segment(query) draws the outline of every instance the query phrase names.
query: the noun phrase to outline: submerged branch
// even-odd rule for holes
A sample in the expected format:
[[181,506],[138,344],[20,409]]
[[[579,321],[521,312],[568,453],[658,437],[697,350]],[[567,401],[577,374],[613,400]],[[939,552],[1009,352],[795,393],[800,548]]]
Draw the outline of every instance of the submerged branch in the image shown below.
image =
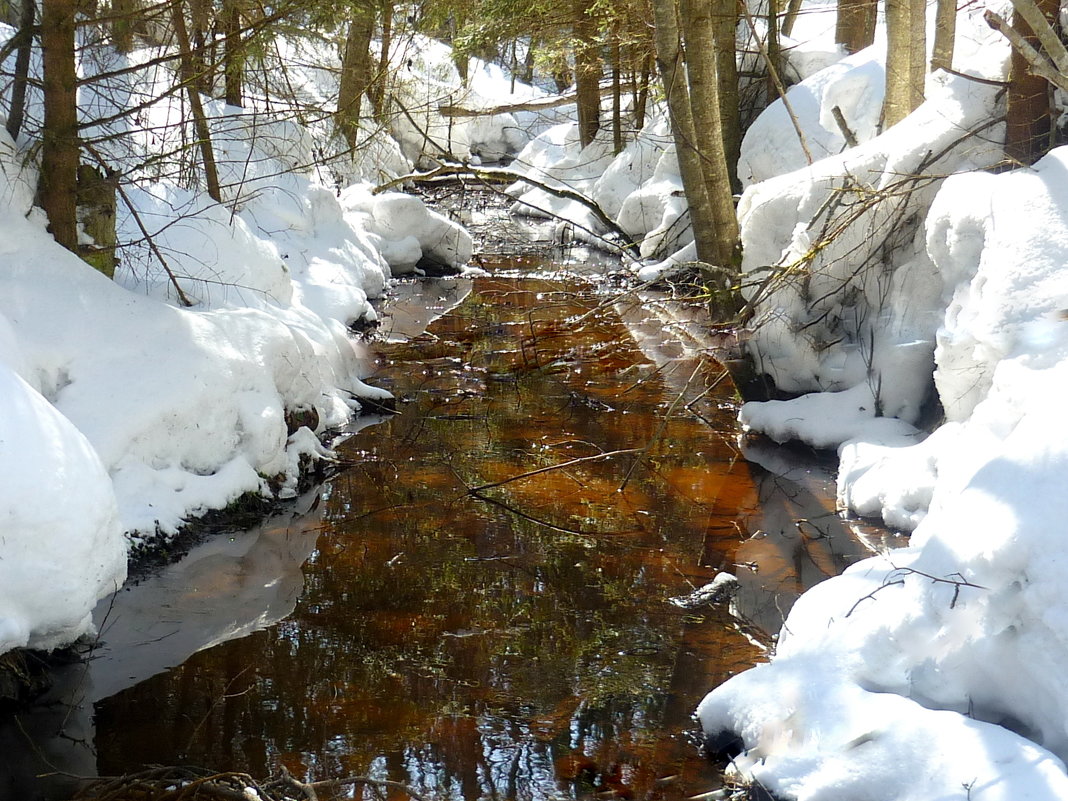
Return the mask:
[[547,466],[523,473],[495,482],[488,483],[467,489],[467,493],[471,495],[477,495],[483,491],[508,484],[516,481],[545,473],[570,467],[578,464],[598,461],[616,456],[639,452],[641,449],[630,448],[605,452],[585,457],[576,458],[562,463]]

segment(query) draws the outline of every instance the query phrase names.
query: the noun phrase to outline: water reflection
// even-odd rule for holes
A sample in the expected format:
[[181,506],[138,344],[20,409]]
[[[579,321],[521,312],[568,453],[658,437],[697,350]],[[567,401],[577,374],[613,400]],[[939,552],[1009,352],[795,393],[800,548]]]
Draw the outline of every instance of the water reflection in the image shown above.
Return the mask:
[[708,582],[719,569],[739,574],[738,615],[774,631],[795,594],[863,551],[851,538],[828,533],[836,519],[812,469],[785,468],[734,440],[734,402],[717,366],[700,359],[699,327],[601,297],[579,281],[484,278],[426,283],[437,320],[424,335],[408,303],[382,323],[392,342],[381,346],[375,381],[405,400],[398,415],[348,441],[344,454],[358,465],[331,482],[315,512],[255,538],[210,543],[167,576],[120,594],[102,627],[108,650],[65,689],[96,702],[92,720],[86,704],[68,714],[68,731],[82,728],[79,773],[91,752],[102,775],[128,772],[144,764],[186,762],[265,775],[282,766],[310,780],[358,773],[405,782],[440,799],[686,798],[714,787],[718,779],[689,740],[692,710],[705,691],[762,656],[725,607],[683,611],[667,602]]

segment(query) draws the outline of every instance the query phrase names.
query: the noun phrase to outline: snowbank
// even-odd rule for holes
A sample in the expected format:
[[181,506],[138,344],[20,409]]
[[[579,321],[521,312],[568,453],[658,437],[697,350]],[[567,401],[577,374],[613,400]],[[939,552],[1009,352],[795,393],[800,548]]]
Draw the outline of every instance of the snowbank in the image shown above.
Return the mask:
[[469,81],[462,81],[448,45],[421,35],[414,35],[403,48],[391,54],[396,84],[396,103],[403,112],[392,117],[392,130],[406,156],[415,163],[427,166],[439,159],[457,160],[476,164],[510,159],[529,142],[532,119],[526,114],[522,128],[513,113],[505,113],[470,116],[449,116],[441,113],[441,107],[453,106],[472,111],[492,109],[504,105],[525,103],[545,96],[544,92],[520,82],[511,83],[499,67],[471,57],[468,63]]
[[[106,87],[82,90],[82,118],[108,117],[157,95],[161,98],[139,109],[137,123],[119,119],[89,132],[111,136],[97,151],[121,176],[117,222],[119,245],[116,281],[109,280],[54,242],[33,199],[37,176],[25,153],[0,131],[0,468],[0,653],[16,647],[53,648],[91,630],[89,614],[98,598],[122,584],[130,545],[157,545],[199,513],[224,508],[246,495],[292,497],[309,463],[328,455],[319,437],[348,421],[363,399],[382,401],[389,394],[361,383],[365,361],[347,326],[377,319],[369,300],[383,294],[394,271],[407,272],[425,260],[457,268],[471,257],[471,238],[459,226],[425,208],[420,200],[396,193],[373,196],[367,184],[339,192],[328,186],[363,170],[355,158],[339,169],[315,170],[312,161],[324,158],[337,166],[334,134],[321,120],[305,127],[261,97],[243,110],[206,100],[224,198],[216,204],[188,181],[190,151],[179,147],[184,113],[180,96],[165,94],[174,76],[151,60],[160,53],[152,47],[123,57],[91,45],[82,49],[82,73],[136,66]],[[330,95],[329,58],[305,41],[310,61],[288,65],[286,75],[308,99]],[[388,155],[375,169],[408,166],[395,145],[360,150]],[[29,143],[40,118],[40,97],[31,91],[25,140]],[[272,77],[266,74],[252,86],[270,90]]]
[[[112,483],[92,446],[74,425],[0,359],[0,395],[3,412],[0,416],[0,654],[21,646],[48,650],[70,642],[91,629],[91,611],[99,598],[117,589],[126,578],[126,554]],[[0,327],[10,328],[1,314]]]
[[[989,145],[956,152],[959,137],[995,112],[994,98],[937,75],[929,84],[929,101],[901,124],[847,153],[753,185],[742,201],[747,269],[758,276],[760,264],[791,263],[808,247],[820,245],[819,258],[806,262],[805,288],[832,274],[845,287],[859,268],[872,270],[864,227],[844,244],[799,236],[810,225],[791,205],[829,198],[820,182],[827,173],[880,150],[887,158],[864,163],[864,185],[878,188],[890,172],[917,173],[917,149],[946,157],[952,176],[931,184],[897,222],[918,221],[879,263],[882,304],[877,306],[865,280],[856,280],[853,297],[837,306],[799,307],[777,288],[762,300],[763,320],[777,321],[756,339],[755,351],[780,385],[793,389],[841,388],[780,404],[746,404],[742,421],[773,436],[840,447],[839,504],[913,532],[909,546],[862,562],[802,595],[783,625],[773,661],[734,678],[709,694],[698,711],[706,732],[723,742],[736,734],[744,750],[735,767],[781,797],[803,799],[1051,799],[1068,797],[1068,694],[1058,676],[1068,658],[1068,598],[1063,579],[1063,526],[1068,504],[1061,487],[1068,462],[1061,407],[1068,382],[1068,273],[1068,149],[1057,149],[1033,167],[997,174],[964,171],[997,157]],[[919,382],[936,392],[947,421],[924,441],[885,418],[862,419],[879,396],[882,414],[913,419]],[[845,341],[862,352],[866,340],[874,343],[850,380],[831,382],[821,363]],[[827,316],[837,316],[843,339],[817,351],[795,341],[829,329]],[[889,361],[879,341],[898,349],[922,342],[923,354]],[[988,52],[987,75],[1003,65],[1002,48]],[[878,322],[869,328],[842,323],[852,314]],[[1001,139],[991,127],[977,141]],[[835,286],[832,280],[813,295],[818,299]],[[963,37],[974,46],[980,33]]]

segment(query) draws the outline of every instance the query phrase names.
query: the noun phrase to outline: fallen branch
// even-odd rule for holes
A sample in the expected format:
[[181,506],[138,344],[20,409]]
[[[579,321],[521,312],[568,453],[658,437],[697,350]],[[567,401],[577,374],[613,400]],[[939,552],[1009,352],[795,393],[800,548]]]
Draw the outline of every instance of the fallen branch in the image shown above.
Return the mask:
[[567,468],[578,464],[602,460],[616,456],[639,452],[642,449],[630,448],[605,452],[585,457],[576,458],[562,463],[547,466],[513,476],[506,479],[477,486],[468,489],[467,494],[476,496],[485,490],[494,488],[527,478],[553,471]]
[[488,183],[523,182],[558,197],[576,202],[591,211],[596,219],[611,233],[615,234],[621,242],[620,247],[636,258],[640,258],[640,252],[637,245],[631,241],[629,235],[616,224],[597,203],[574,190],[563,187],[549,185],[518,172],[504,168],[482,167],[464,163],[445,162],[427,171],[416,172],[401,176],[375,187],[371,193],[377,194],[394,189],[408,183],[424,182],[450,176],[469,176]]
[[249,801],[250,797],[265,801],[318,801],[318,790],[336,791],[354,785],[362,785],[382,790],[395,790],[405,794],[415,801],[431,801],[406,784],[396,781],[375,779],[363,776],[353,776],[310,782],[302,782],[284,768],[278,776],[264,782],[258,782],[247,774],[235,772],[216,773],[198,768],[156,767],[143,772],[119,777],[102,777],[93,779],[74,797],[79,801],[117,801],[121,799],[136,798],[145,801]]
[[842,111],[838,104],[832,107],[832,115],[848,147],[855,147],[859,144],[854,132],[850,129]]
[[[535,112],[564,106],[578,102],[575,92],[549,99],[537,100],[520,103],[504,104],[484,109],[470,109],[458,105],[444,104],[437,107],[438,112],[442,117],[464,118],[531,111]],[[601,86],[601,96],[613,93],[612,85]]]
[[989,9],[984,12],[984,19],[990,27],[998,31],[1008,39],[1013,48],[1017,50],[1027,63],[1032,73],[1047,80],[1064,91],[1068,91],[1068,76],[1059,72],[1049,58],[1041,53],[1028,42],[1019,32],[1014,29],[999,15]]
[[1049,21],[1033,0],[1011,0],[1014,9],[1030,27],[1039,41],[1045,53],[1052,61],[1058,71],[1061,75],[1068,73],[1068,51],[1052,28]]

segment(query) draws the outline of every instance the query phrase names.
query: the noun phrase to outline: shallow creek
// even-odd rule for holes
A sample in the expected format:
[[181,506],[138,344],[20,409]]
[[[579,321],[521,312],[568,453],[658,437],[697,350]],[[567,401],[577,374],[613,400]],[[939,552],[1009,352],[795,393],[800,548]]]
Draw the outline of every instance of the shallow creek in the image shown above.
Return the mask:
[[[265,776],[284,766],[300,778],[319,779],[358,774],[403,782],[438,799],[687,798],[718,786],[718,772],[699,755],[691,713],[705,691],[758,660],[796,594],[867,553],[875,534],[858,536],[835,516],[828,466],[767,445],[739,442],[731,386],[704,353],[709,344],[692,309],[651,295],[616,297],[573,275],[510,272],[487,278],[430,280],[401,284],[383,320],[382,340],[369,346],[376,369],[369,381],[396,393],[400,414],[366,425],[338,448],[354,465],[292,512],[251,531],[214,538],[165,571],[119,593],[96,611],[102,645],[87,665],[73,665],[61,675],[51,702],[0,725],[0,796],[57,798],[65,790],[32,777],[45,771],[114,776],[152,764],[192,764]],[[722,569],[739,575],[740,588],[732,609],[671,603],[707,583]]]

